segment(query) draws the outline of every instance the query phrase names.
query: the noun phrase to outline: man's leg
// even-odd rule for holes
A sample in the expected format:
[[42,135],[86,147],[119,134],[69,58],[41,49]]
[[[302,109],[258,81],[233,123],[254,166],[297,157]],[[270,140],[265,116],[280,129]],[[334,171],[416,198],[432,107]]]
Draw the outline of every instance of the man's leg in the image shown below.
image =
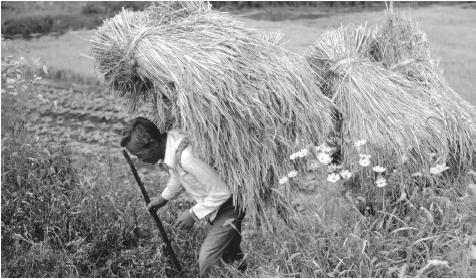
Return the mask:
[[243,256],[240,246],[241,240],[241,225],[244,215],[239,213],[232,205],[226,204],[220,210],[209,232],[202,245],[199,256],[200,275],[205,276],[208,270],[213,266],[219,262],[222,257],[225,262],[230,262],[234,260],[241,259]]

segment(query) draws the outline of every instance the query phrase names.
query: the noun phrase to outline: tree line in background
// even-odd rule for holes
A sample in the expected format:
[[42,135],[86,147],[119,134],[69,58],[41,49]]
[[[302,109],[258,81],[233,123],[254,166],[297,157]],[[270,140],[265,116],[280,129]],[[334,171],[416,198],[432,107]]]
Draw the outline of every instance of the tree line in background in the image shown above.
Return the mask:
[[[93,29],[102,23],[102,20],[115,15],[124,8],[139,10],[151,5],[153,1],[103,1],[81,2],[76,1],[72,2],[39,1],[35,2],[15,1],[2,1],[1,5],[2,17],[2,21],[1,34],[6,38],[11,38],[16,36],[31,37],[52,33],[61,34],[69,30],[88,29]],[[344,9],[346,12],[355,10],[368,9],[383,9],[386,3],[382,1],[211,1],[212,6],[219,10],[232,12],[253,9],[276,8],[274,7],[288,8],[313,7],[325,10]],[[397,6],[415,7],[426,5],[431,5],[436,3],[443,4],[451,4],[451,2],[425,1],[416,2],[410,1],[394,2]],[[466,2],[455,2],[460,4]]]

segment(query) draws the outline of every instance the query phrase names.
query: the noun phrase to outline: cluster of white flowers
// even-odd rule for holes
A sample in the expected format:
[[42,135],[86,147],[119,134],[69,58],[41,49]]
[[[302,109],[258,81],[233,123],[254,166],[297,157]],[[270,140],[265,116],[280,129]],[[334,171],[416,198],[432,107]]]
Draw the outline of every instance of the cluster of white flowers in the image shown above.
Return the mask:
[[308,149],[303,149],[299,151],[291,154],[290,156],[290,160],[295,160],[297,158],[301,158],[306,157],[309,153]]
[[[314,150],[317,154],[317,160],[313,159],[309,161],[308,170],[318,170],[322,165],[327,166],[328,175],[327,180],[328,182],[335,183],[341,180],[345,180],[349,179],[354,175],[349,170],[343,169],[343,165],[331,164],[332,160],[331,153],[337,149],[330,147],[325,143],[318,146],[313,146]],[[375,182],[376,187],[382,188],[387,186],[388,182],[384,175],[387,170],[385,167],[376,165],[371,168],[377,175]],[[367,167],[371,165],[371,154],[365,154],[359,153],[359,160],[358,164],[363,167]],[[309,155],[309,149],[303,149],[290,155],[290,159],[293,160],[305,157]],[[279,180],[280,184],[288,183],[290,180],[298,175],[298,171],[292,169],[287,175]],[[441,165],[438,165],[430,169],[430,173],[435,174],[439,174],[449,168],[445,164]],[[367,144],[367,140],[361,139],[353,144],[359,149],[363,145]],[[399,160],[405,163],[408,159],[405,155]],[[420,176],[424,175],[420,173],[415,173],[411,176]],[[393,170],[394,173],[397,170]]]
[[279,184],[284,184],[288,182],[289,180],[290,179],[286,176],[284,177],[283,177],[279,180]]
[[332,172],[328,174],[327,181],[334,183],[342,179],[346,180],[351,178],[352,177],[352,173],[348,170],[344,169],[339,172]]
[[284,184],[289,182],[289,178],[293,178],[297,176],[298,174],[299,173],[295,170],[290,171],[288,174],[286,174],[288,175],[279,179],[279,184]]
[[290,178],[293,178],[297,176],[298,172],[295,170],[293,170],[289,172],[287,176]]

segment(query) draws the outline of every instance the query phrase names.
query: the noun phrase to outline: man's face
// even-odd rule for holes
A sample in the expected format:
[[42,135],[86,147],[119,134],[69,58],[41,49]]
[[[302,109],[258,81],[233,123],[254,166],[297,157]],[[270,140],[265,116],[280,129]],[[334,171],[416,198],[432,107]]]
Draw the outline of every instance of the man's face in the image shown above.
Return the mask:
[[163,159],[164,158],[159,158],[159,152],[160,152],[158,143],[155,139],[151,138],[150,137],[149,143],[145,145],[137,143],[137,139],[136,141],[133,136],[127,145],[126,146],[126,147],[132,154],[136,156],[141,160],[148,163],[152,163],[155,164],[159,159]]

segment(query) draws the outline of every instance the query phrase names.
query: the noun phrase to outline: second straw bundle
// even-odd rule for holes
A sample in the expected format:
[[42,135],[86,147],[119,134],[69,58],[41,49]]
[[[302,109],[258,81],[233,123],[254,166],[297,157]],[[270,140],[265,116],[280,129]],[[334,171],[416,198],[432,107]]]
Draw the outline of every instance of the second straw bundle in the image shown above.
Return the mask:
[[425,40],[426,36],[409,20],[404,19],[389,11],[384,25],[376,30],[371,30],[363,26],[357,27],[351,25],[327,32],[312,47],[307,57],[308,61],[318,77],[319,83],[325,94],[333,100],[342,116],[341,130],[343,158],[344,165],[355,171],[359,169],[358,160],[359,155],[354,145],[359,139],[365,139],[368,143],[361,152],[372,156],[374,164],[391,168],[401,165],[410,173],[427,170],[436,164],[448,163],[452,169],[451,173],[457,175],[459,170],[468,170],[472,163],[474,132],[471,121],[471,106],[454,93],[444,81],[439,70],[429,54],[428,45]]

